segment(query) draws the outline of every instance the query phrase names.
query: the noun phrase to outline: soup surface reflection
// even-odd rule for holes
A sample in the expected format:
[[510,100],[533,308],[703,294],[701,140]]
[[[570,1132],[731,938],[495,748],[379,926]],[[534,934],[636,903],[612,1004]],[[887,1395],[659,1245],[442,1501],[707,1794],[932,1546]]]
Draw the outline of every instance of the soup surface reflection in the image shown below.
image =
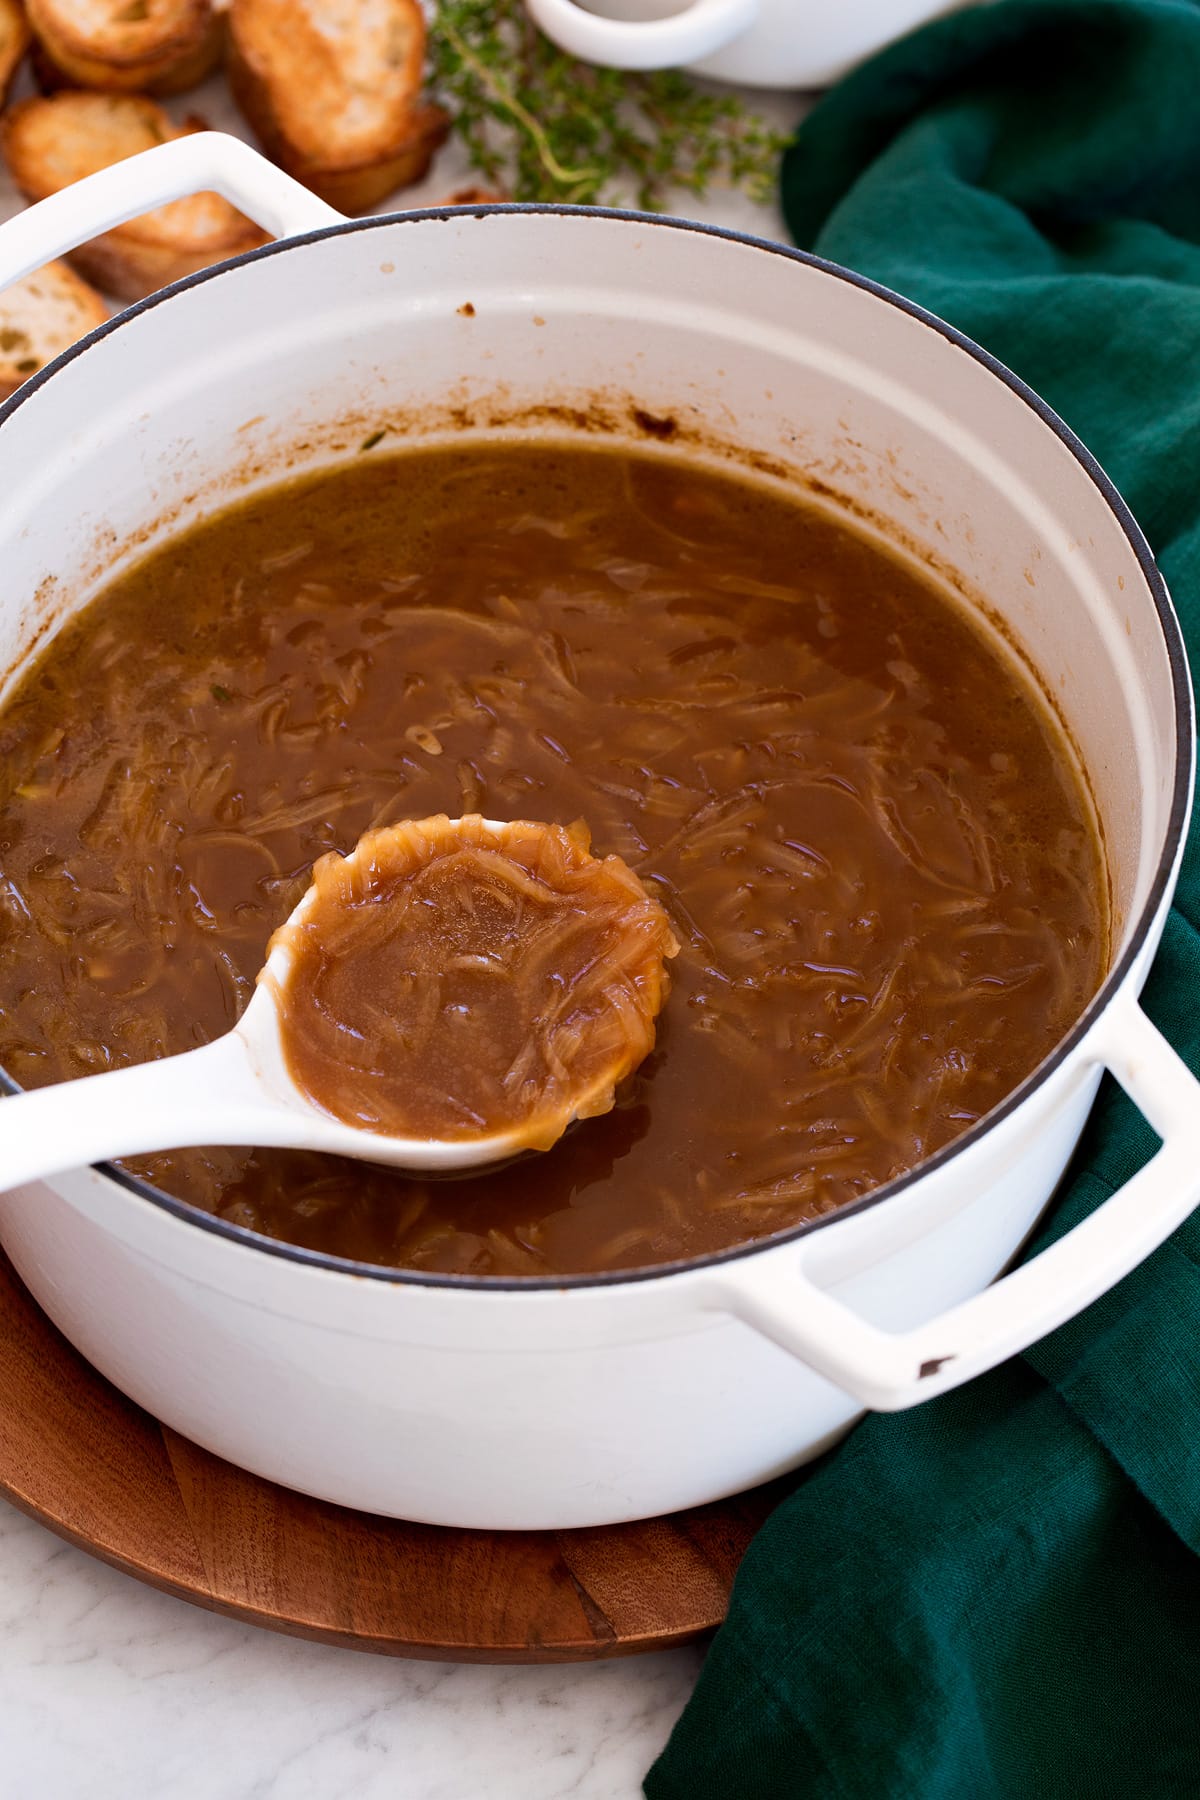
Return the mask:
[[0,1063],[26,1086],[184,1050],[226,1031],[244,1008],[271,935],[305,891],[315,859],[390,821],[440,814],[587,822],[596,854],[619,853],[664,905],[681,946],[654,1048],[606,1116],[578,1125],[550,1152],[473,1179],[423,1181],[309,1154],[217,1148],[144,1157],[128,1166],[173,1194],[254,1231],[350,1258],[420,1270],[529,1275],[621,1269],[725,1248],[841,1207],[945,1144],[1004,1097],[1054,1045],[1099,983],[1107,947],[1100,855],[1082,789],[1049,709],[1010,655],[912,565],[797,495],[647,451],[474,443],[366,456],[339,471],[256,496],[168,543],[111,584],[24,676],[0,716]]

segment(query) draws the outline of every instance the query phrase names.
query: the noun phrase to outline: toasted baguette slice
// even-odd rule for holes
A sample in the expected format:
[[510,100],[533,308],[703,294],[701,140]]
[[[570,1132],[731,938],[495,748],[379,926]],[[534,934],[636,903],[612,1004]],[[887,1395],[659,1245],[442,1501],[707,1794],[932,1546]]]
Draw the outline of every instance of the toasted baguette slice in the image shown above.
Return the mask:
[[11,82],[30,44],[30,31],[20,0],[0,0],[0,109],[4,105]]
[[475,185],[469,185],[458,188],[428,204],[440,207],[505,205],[511,204],[511,196],[501,191]]
[[62,262],[53,262],[35,274],[0,292],[0,400],[7,398],[33,374],[87,332],[105,321],[109,311],[99,294]]
[[[64,91],[54,96],[23,101],[0,121],[0,148],[18,186],[29,200],[39,200],[90,173],[158,144],[204,127],[196,120],[177,128],[162,109],[147,97]],[[128,299],[141,297],[174,280],[265,242],[267,235],[216,194],[201,194],[170,204],[111,231],[71,253],[70,261],[106,292]]]
[[35,66],[40,84],[48,90],[71,86],[111,92],[169,94],[183,91],[199,83],[217,66],[222,54],[222,30],[210,0],[27,0],[29,20],[36,38]]
[[441,109],[420,100],[426,28],[419,0],[232,0],[229,16],[229,74],[235,100],[274,160],[332,205],[352,214],[374,206],[392,191],[422,178],[449,125]]

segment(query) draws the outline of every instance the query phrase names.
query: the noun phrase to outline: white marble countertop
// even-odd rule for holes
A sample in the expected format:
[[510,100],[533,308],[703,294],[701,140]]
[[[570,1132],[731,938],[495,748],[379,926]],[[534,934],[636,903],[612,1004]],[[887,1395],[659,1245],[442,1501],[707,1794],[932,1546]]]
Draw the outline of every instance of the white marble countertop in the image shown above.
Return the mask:
[[690,1692],[702,1653],[688,1649],[583,1666],[489,1667],[396,1660],[279,1637],[148,1589],[69,1546],[0,1501],[0,1791],[7,1800],[567,1800],[623,1800],[634,1795]]
[[[65,1543],[0,1500],[0,1800],[486,1800],[623,1800],[640,1792],[640,1783],[688,1696],[702,1658],[698,1649],[577,1666],[483,1667],[394,1660],[285,1638],[208,1613],[140,1585]],[[777,211],[727,193],[688,207],[691,215],[771,237],[783,234]],[[451,146],[424,187],[405,194],[404,204],[432,203],[471,177]],[[217,126],[238,128],[222,92],[211,86],[185,99]],[[787,129],[803,110],[798,96],[756,95],[754,104]],[[19,200],[0,172],[0,219],[17,209]]]

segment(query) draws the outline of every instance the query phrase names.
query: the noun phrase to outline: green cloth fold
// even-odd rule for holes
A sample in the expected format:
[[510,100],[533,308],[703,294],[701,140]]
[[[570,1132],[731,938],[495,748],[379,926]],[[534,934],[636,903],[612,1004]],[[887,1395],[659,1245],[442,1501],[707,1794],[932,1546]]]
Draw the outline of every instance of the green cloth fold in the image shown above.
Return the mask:
[[[906,1414],[872,1417],[822,1463],[804,1473],[752,1545],[694,1695],[645,1789],[656,1800],[1200,1800],[1200,1216],[1080,1318],[974,1385]],[[1145,528],[1179,608],[1194,667],[1200,668],[1200,6],[1178,0],[1003,0],[948,17],[885,52],[826,97],[801,128],[783,166],[784,212],[796,241],[910,296],[976,338],[1042,394],[1099,458]],[[1193,827],[1175,906],[1144,999],[1148,1011],[1194,1069],[1200,1070],[1200,831]],[[1107,1082],[1043,1238],[1065,1231],[1139,1168],[1157,1141],[1131,1105]]]

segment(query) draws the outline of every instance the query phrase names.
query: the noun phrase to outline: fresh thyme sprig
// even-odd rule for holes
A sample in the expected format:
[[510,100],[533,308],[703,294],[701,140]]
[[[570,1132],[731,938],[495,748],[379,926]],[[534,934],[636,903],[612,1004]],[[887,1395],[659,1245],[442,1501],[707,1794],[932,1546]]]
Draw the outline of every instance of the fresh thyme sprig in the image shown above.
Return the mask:
[[429,35],[432,90],[449,112],[475,170],[516,200],[600,204],[634,203],[648,210],[662,210],[671,188],[701,195],[714,183],[740,186],[760,200],[770,196],[785,139],[733,96],[707,93],[679,71],[633,73],[593,67],[564,54],[536,30],[520,0],[438,0]]

